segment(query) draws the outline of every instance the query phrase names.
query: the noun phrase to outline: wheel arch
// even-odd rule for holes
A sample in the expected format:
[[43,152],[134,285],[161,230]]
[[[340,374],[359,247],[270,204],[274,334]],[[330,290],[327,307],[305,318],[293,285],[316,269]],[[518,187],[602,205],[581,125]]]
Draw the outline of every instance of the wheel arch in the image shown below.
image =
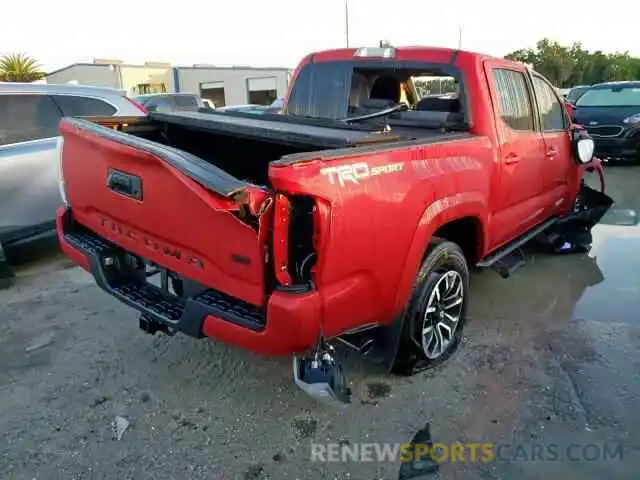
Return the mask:
[[487,245],[486,216],[487,207],[483,197],[478,192],[458,194],[454,196],[435,201],[425,209],[418,224],[409,249],[405,258],[404,268],[400,276],[394,299],[393,309],[395,318],[401,315],[410,297],[415,278],[425,257],[428,253],[430,243],[434,237],[443,238],[458,244],[462,249],[469,264],[474,265],[483,255]]

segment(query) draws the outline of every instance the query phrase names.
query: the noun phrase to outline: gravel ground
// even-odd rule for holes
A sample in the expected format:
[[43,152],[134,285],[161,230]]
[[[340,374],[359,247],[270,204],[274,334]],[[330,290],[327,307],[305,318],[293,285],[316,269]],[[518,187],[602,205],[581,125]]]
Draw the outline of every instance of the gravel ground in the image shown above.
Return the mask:
[[[293,387],[289,359],[266,359],[207,340],[146,335],[138,330],[136,314],[99,290],[89,275],[54,254],[20,267],[16,286],[0,292],[0,479],[352,479],[357,480],[398,479],[399,462],[311,462],[311,442],[338,442],[352,446],[364,442],[406,443],[428,423],[433,442],[495,443],[505,447],[494,462],[442,462],[439,471],[419,478],[544,479],[638,478],[640,468],[640,316],[640,227],[615,225],[621,208],[640,209],[640,167],[609,167],[608,188],[618,205],[594,231],[595,241],[590,255],[538,256],[507,282],[489,271],[472,276],[472,307],[462,347],[444,367],[409,378],[389,377],[352,355],[344,359],[356,401],[346,409],[320,406]],[[114,440],[112,423],[118,415],[129,423],[120,440]],[[623,455],[606,461],[602,457],[605,448]],[[543,455],[531,455],[534,448],[544,449]]]

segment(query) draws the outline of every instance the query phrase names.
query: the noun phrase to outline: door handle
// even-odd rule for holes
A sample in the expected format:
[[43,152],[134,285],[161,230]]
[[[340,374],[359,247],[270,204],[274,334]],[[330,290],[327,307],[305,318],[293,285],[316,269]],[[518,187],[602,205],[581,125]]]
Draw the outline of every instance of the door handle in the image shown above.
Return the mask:
[[558,153],[558,150],[554,147],[549,147],[549,148],[547,151],[547,157],[552,158],[553,158],[557,157]]
[[520,161],[520,157],[517,153],[511,152],[505,156],[504,163],[506,165],[510,165],[518,163]]
[[113,169],[109,169],[107,181],[107,187],[113,191],[118,193],[138,200],[142,200],[142,183],[140,177]]

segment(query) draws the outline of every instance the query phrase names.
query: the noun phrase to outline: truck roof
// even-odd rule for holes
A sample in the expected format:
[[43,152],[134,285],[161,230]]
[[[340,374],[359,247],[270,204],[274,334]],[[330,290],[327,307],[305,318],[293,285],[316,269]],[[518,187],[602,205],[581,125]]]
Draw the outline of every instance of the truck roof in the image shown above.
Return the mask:
[[[495,59],[520,64],[520,62],[510,60],[476,52],[466,50],[429,46],[395,46],[393,47],[371,47],[347,48],[319,51],[309,54],[306,58],[307,61],[321,62],[341,60],[346,60],[354,58],[394,58],[401,61],[419,61],[427,57],[435,63],[453,63],[456,59],[464,57],[468,59]],[[389,51],[386,55],[381,54],[382,51]]]

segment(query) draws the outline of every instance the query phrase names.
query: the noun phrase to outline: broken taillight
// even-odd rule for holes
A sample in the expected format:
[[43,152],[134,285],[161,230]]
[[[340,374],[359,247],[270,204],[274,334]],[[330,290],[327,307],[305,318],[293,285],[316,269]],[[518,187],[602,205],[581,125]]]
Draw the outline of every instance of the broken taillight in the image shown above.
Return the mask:
[[282,194],[276,194],[275,198],[275,202],[273,226],[273,257],[276,279],[282,285],[287,286],[291,285],[292,281],[288,266],[289,240],[290,208],[290,204],[288,198]]

